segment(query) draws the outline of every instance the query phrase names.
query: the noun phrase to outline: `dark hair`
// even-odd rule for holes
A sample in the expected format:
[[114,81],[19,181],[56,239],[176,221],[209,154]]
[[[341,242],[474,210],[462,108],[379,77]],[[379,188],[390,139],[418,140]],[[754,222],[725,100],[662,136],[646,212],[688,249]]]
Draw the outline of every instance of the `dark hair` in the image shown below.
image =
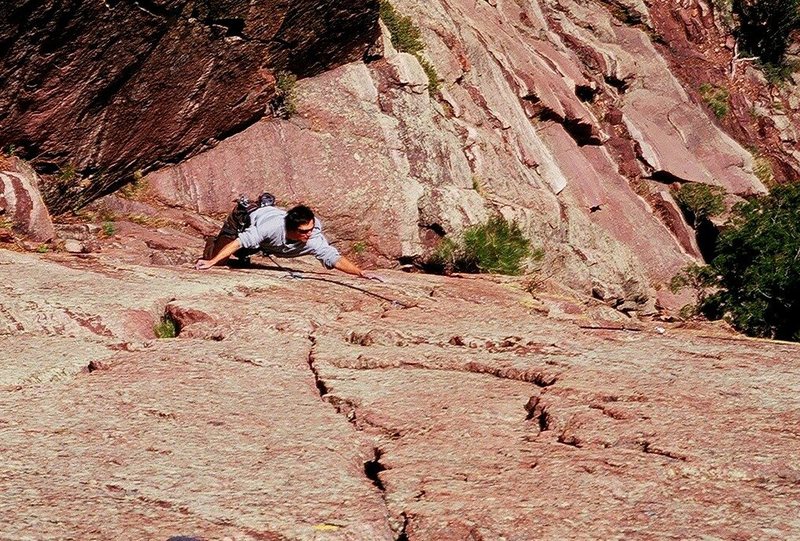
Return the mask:
[[315,218],[313,211],[308,207],[304,205],[297,205],[288,211],[285,217],[285,225],[287,230],[294,231],[298,229],[302,225],[307,223]]

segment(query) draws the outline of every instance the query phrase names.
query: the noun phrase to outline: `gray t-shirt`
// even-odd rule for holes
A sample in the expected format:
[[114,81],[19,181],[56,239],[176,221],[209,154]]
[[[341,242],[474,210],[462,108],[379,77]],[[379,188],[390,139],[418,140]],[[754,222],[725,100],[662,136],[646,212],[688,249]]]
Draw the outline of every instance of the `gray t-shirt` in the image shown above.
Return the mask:
[[314,230],[306,243],[287,241],[285,222],[286,211],[273,206],[258,208],[250,214],[251,224],[246,230],[239,234],[238,238],[243,248],[253,249],[257,248],[268,254],[284,258],[295,257],[312,254],[327,268],[332,268],[341,257],[337,249],[330,245],[321,231],[322,225],[319,219],[315,218]]

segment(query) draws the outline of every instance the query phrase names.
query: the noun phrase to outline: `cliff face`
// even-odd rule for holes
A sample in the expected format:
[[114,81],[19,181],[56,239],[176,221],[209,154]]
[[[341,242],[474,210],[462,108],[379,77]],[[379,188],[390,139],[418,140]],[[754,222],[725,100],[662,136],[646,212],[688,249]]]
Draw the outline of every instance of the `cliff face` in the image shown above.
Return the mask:
[[[652,307],[652,289],[700,253],[668,190],[673,183],[698,182],[723,186],[730,199],[765,190],[748,147],[760,137],[778,177],[794,174],[791,89],[769,89],[742,63],[730,80],[731,48],[704,3],[678,3],[470,0],[398,0],[396,5],[422,28],[427,57],[439,74],[442,93],[429,93],[429,79],[417,57],[393,49],[385,29],[372,45],[375,5],[343,2],[242,3],[118,1],[87,4],[39,0],[1,7],[0,136],[45,173],[42,180],[20,160],[0,157],[0,247],[19,233],[39,243],[54,235],[69,240],[39,254],[0,249],[0,421],[3,455],[0,509],[9,538],[438,540],[493,539],[788,539],[798,536],[800,345],[747,339],[709,322],[636,321],[619,312]],[[383,270],[384,284],[323,270],[314,262],[291,260],[292,273],[258,260],[252,269],[191,269],[203,246],[199,232],[213,233],[236,195],[268,189],[285,205],[305,200],[317,209],[335,243],[352,256],[388,265],[424,257],[439,239],[498,212],[518,220],[547,254],[541,283],[501,276],[440,277]],[[36,189],[41,186],[53,211],[80,205],[133,174],[170,159],[181,163],[151,172],[131,190],[93,202],[97,225],[64,215],[52,227]],[[293,90],[297,113],[287,120],[265,119],[198,152],[260,116],[274,91],[275,71],[285,67],[306,75]],[[697,82],[733,82],[730,116],[716,121],[697,94]],[[132,22],[150,37],[125,45],[107,36]]]
[[129,181],[135,172],[166,163],[176,163],[261,119],[275,90],[275,74],[283,69],[305,77],[346,61],[358,59],[376,34],[377,4],[374,0],[331,0],[242,2],[231,0],[169,0],[86,2],[27,1],[3,3],[0,17],[0,147],[13,146],[17,153],[30,161],[45,180],[42,190],[50,210],[57,213],[77,207]]
[[[43,197],[54,212],[78,206],[132,178],[135,171],[156,169],[144,182],[159,204],[217,216],[228,211],[236,195],[271,190],[282,204],[309,202],[327,223],[329,233],[349,255],[386,266],[424,258],[443,235],[454,234],[496,212],[518,221],[547,255],[546,268],[565,283],[614,304],[651,310],[653,297],[672,303],[662,286],[687,262],[701,258],[695,232],[685,222],[669,190],[687,181],[722,186],[729,200],[765,191],[764,180],[794,178],[797,167],[797,98],[791,87],[770,87],[756,69],[736,56],[732,34],[703,2],[676,3],[541,1],[397,0],[394,6],[419,25],[426,48],[421,54],[436,70],[440,90],[429,91],[430,80],[417,57],[395,50],[385,27],[377,38],[376,5],[370,2],[269,3],[246,7],[239,3],[114,4],[81,8],[100,22],[91,25],[78,9],[57,11],[53,3],[29,3],[8,12],[3,24],[3,122],[2,141],[12,143],[44,173]],[[297,113],[289,119],[260,118],[274,93],[274,72],[285,68],[305,76],[292,91]],[[717,119],[700,96],[702,83],[728,89],[728,113]],[[126,42],[120,40],[137,24],[140,29]],[[180,163],[159,169],[166,160]]]
[[[587,4],[565,0],[539,3],[399,0],[394,4],[420,26],[426,47],[423,55],[439,73],[441,92],[430,97],[426,74],[415,56],[393,50],[387,30],[367,63],[357,62],[300,82],[297,89],[298,115],[287,121],[262,122],[226,141],[215,150],[149,176],[152,189],[162,201],[209,213],[225,213],[236,194],[272,190],[284,203],[305,200],[329,220],[334,236],[347,245],[366,245],[385,262],[422,257],[442,234],[451,234],[498,211],[523,223],[535,242],[547,250],[549,267],[571,285],[613,300],[640,300],[652,294],[647,287],[663,285],[684,263],[700,257],[694,231],[685,224],[668,188],[688,181],[720,186],[732,197],[765,192],[744,130],[733,130],[742,143],[727,134],[697,94],[699,83],[725,80],[730,52],[710,13],[700,13],[701,4],[649,9],[643,4]],[[736,81],[756,98],[753,72],[740,67]],[[688,62],[692,47],[718,54],[702,64]],[[725,120],[725,128],[737,123],[738,111]],[[749,99],[736,93],[734,102]]]

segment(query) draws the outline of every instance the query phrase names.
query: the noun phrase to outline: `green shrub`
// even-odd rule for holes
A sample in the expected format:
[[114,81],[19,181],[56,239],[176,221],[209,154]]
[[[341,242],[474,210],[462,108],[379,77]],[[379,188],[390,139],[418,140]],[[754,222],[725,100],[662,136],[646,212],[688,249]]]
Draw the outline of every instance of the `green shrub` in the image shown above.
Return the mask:
[[270,102],[270,107],[274,117],[286,119],[291,118],[297,111],[297,103],[296,88],[297,76],[290,72],[286,71],[281,71],[277,74],[275,88],[276,88],[275,95]]
[[[776,187],[771,194],[760,197],[734,207],[732,217],[718,239],[716,254],[709,267],[702,267],[702,271],[692,272],[703,279],[698,282],[701,287],[712,287],[717,290],[699,299],[698,309],[711,320],[725,316],[734,327],[749,335],[789,340],[800,341],[800,183]],[[680,285],[681,279],[677,279],[676,286]]]
[[[696,297],[696,306],[688,305],[692,308],[692,312],[696,312],[697,307],[702,306],[709,295],[711,289],[716,287],[717,277],[713,268],[707,265],[699,265],[695,263],[689,263],[670,280],[669,287],[670,291],[676,293],[685,288],[693,289]],[[687,309],[686,305],[682,310]]]
[[380,17],[389,31],[392,44],[397,51],[412,54],[416,57],[427,76],[429,82],[428,87],[429,94],[433,96],[438,92],[440,85],[438,75],[433,65],[420,55],[425,47],[420,29],[414,23],[412,19],[399,13],[388,0],[380,0]]
[[754,167],[753,171],[757,178],[767,187],[773,187],[775,184],[775,179],[771,163],[768,158],[756,152],[754,155]]
[[716,256],[711,263],[719,275],[719,290],[709,307],[728,314],[734,326],[751,335],[793,340],[800,340],[800,183],[775,187],[772,193],[737,206],[729,228],[722,233],[718,241]]
[[418,56],[417,58],[426,74],[428,79],[428,90],[431,95],[436,94],[439,90],[440,84],[437,71],[436,71],[434,66],[430,62],[425,59]]
[[487,193],[486,188],[484,182],[479,175],[472,175],[472,189],[476,191],[481,197],[486,197]]
[[703,100],[713,112],[717,118],[722,118],[727,115],[729,108],[728,99],[729,101],[729,92],[727,89],[706,83],[699,87],[699,91]]
[[742,49],[749,55],[758,56],[762,64],[778,67],[784,65],[786,51],[788,47],[792,31],[797,28],[800,21],[800,16],[798,12],[798,0],[733,0],[732,10],[738,19],[738,26],[736,34]]
[[119,195],[124,198],[134,200],[140,197],[148,188],[148,182],[144,180],[144,174],[141,170],[137,170],[133,173],[131,182],[130,182],[118,190]]
[[699,315],[698,309],[698,305],[687,304],[680,309],[678,313],[678,317],[684,320],[692,319]]
[[115,225],[113,222],[109,221],[104,221],[106,222],[103,222],[101,227],[104,235],[109,237],[114,235],[116,230]]
[[155,323],[153,330],[156,337],[160,339],[165,338],[176,338],[178,329],[175,321],[165,315],[156,325]]
[[726,29],[731,30],[734,24],[732,0],[712,0],[714,10],[717,16],[717,20],[721,22]]
[[512,275],[522,274],[526,263],[533,256],[541,259],[543,252],[531,250],[530,242],[515,222],[509,222],[501,216],[495,216],[485,223],[472,226],[466,229],[458,240],[443,238],[430,261],[436,267],[441,267],[443,271],[474,273],[492,273]]
[[380,0],[380,17],[389,31],[392,44],[399,52],[404,52],[416,55],[424,49],[424,44],[422,40],[420,29],[416,26],[410,17],[402,15],[386,0]]
[[451,272],[453,271],[461,249],[458,243],[448,236],[440,240],[434,252],[431,256],[427,263],[427,267],[435,272]]
[[76,179],[77,175],[77,170],[74,164],[69,163],[61,167],[60,166],[57,176],[58,181],[63,184],[67,184],[71,183]]
[[766,78],[770,85],[778,87],[783,85],[790,79],[792,75],[798,68],[798,64],[795,62],[791,62],[784,59],[783,63],[777,64],[766,63],[760,62],[759,64]]
[[724,196],[725,192],[723,188],[699,183],[684,183],[679,189],[672,192],[674,197],[690,223],[695,224],[711,216],[717,215],[725,211]]
[[357,241],[352,244],[352,249],[355,254],[359,255],[363,254],[366,250],[367,249],[367,245],[365,241]]

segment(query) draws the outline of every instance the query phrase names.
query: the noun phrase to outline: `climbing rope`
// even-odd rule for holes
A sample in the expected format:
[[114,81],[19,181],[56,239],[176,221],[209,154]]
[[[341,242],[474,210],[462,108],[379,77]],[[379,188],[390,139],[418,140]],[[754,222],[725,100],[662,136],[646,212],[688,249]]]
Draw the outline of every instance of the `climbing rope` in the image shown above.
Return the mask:
[[272,255],[266,255],[275,265],[278,269],[287,273],[283,278],[294,280],[312,280],[334,284],[353,289],[368,295],[401,307],[406,308],[416,307],[418,304],[411,304],[387,297],[360,287],[335,280],[327,278],[307,276],[298,271],[295,271],[284,267],[278,263]]

